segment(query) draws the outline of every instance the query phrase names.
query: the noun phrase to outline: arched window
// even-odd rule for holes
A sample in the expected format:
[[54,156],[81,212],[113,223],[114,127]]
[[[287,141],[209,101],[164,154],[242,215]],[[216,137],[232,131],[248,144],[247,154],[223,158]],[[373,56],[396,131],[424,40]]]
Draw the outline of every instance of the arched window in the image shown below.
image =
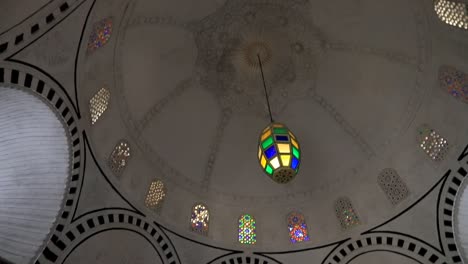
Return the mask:
[[239,218],[238,233],[238,239],[241,244],[255,244],[256,242],[256,222],[254,218],[250,215],[248,214],[244,214]]
[[112,18],[110,17],[101,20],[94,24],[89,38],[88,43],[87,49],[89,53],[93,52],[99,48],[104,46],[109,40],[111,36],[112,32]]
[[454,97],[468,104],[468,76],[464,72],[460,71],[453,67],[444,65],[439,68],[439,81],[440,87]]
[[209,228],[209,211],[206,205],[202,204],[198,204],[192,207],[191,220],[191,230],[194,232],[199,233],[203,235],[207,235]]
[[379,185],[386,195],[387,197],[394,206],[406,198],[410,194],[406,185],[395,170],[390,168],[385,168],[387,169],[382,170],[378,177],[378,181]]
[[166,190],[163,182],[159,180],[155,180],[150,184],[147,195],[145,200],[145,204],[148,208],[153,209],[158,209],[161,205],[166,195]]
[[102,114],[107,110],[108,105],[110,97],[110,91],[106,88],[101,88],[91,99],[89,105],[90,108],[91,124],[94,125]]
[[308,229],[305,220],[304,216],[301,213],[297,212],[292,212],[288,215],[287,219],[288,225],[288,229],[291,243],[295,243],[305,241],[309,241]]
[[446,155],[448,151],[449,147],[447,140],[440,135],[427,124],[422,124],[418,129],[418,142],[421,148],[432,160],[439,161],[443,160]]
[[109,165],[112,171],[118,176],[120,176],[127,165],[130,157],[130,147],[129,143],[125,140],[122,140],[118,142],[110,156],[109,161]]
[[335,203],[335,212],[338,219],[343,229],[345,230],[360,224],[360,221],[348,197],[340,197]]
[[452,26],[464,29],[468,29],[468,12],[467,8],[468,8],[467,4],[463,3],[458,3],[454,1],[446,0],[435,0],[434,3],[435,12],[436,12],[440,20]]

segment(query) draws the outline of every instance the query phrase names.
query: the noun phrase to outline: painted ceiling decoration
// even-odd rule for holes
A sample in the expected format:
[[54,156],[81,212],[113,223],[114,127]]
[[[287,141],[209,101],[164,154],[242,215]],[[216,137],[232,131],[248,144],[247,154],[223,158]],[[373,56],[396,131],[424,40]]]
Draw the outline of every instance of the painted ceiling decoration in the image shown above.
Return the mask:
[[[7,10],[0,20],[0,102],[1,135],[0,164],[0,261],[41,264],[106,263],[228,264],[235,263],[275,264],[318,263],[463,263],[467,261],[464,193],[468,168],[468,149],[465,95],[468,39],[466,28],[466,3],[448,1],[361,1],[357,2],[298,0],[180,1],[176,3],[141,1],[64,0],[42,1],[19,0],[14,3],[0,3],[0,10]],[[29,98],[17,103],[12,93]],[[265,129],[264,122],[269,114],[271,123]]]

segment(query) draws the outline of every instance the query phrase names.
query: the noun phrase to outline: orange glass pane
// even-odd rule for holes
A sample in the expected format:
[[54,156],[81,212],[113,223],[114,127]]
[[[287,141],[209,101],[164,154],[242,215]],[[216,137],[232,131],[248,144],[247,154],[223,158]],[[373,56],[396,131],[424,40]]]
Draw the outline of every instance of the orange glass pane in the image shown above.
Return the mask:
[[277,123],[276,123],[271,126],[275,127],[284,127],[284,125]]
[[271,127],[269,126],[267,126],[263,131],[262,133],[265,133],[268,129],[269,131]]
[[274,170],[275,168],[275,170],[280,167],[280,164],[279,159],[280,158],[276,157],[270,161],[270,163]]
[[263,141],[268,137],[271,135],[271,130],[268,130],[268,131],[264,133],[261,137],[261,141]]
[[280,153],[290,153],[291,149],[290,151],[290,145],[286,143],[280,143],[278,144],[277,145],[278,149]]
[[295,136],[290,130],[289,132],[290,136],[294,138],[295,138]]
[[292,138],[291,139],[291,143],[298,149],[299,149],[299,146],[297,142],[295,142],[297,141]]
[[267,160],[266,162],[266,159],[264,155],[262,155],[260,160],[262,168],[265,168],[266,164]]
[[281,159],[283,167],[284,166],[289,166],[291,158],[291,156],[289,155],[281,155]]
[[259,161],[262,153],[262,150],[260,146],[258,149],[258,157]]

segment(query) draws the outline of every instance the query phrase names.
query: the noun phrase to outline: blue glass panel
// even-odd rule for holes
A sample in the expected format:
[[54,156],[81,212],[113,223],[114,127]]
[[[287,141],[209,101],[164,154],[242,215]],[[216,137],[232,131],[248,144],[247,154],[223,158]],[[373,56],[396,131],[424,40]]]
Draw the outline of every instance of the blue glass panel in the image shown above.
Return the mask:
[[289,141],[289,137],[285,135],[277,135],[275,136],[277,141]]
[[297,158],[293,157],[291,165],[292,169],[294,169],[294,171],[297,167],[299,163],[299,160]]
[[275,156],[277,152],[276,153],[275,145],[273,145],[265,151],[265,156],[266,154],[267,159],[270,159]]

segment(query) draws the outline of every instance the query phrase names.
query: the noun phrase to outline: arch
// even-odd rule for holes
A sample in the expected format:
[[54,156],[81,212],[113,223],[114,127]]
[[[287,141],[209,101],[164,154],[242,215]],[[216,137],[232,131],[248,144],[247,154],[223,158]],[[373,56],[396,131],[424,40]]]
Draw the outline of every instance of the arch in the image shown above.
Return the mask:
[[449,147],[447,140],[438,133],[427,124],[422,124],[418,129],[418,143],[421,148],[432,160],[437,161],[442,161],[445,157],[448,151]]
[[378,176],[378,183],[380,187],[384,192],[391,203],[395,205],[399,203],[407,197],[408,197],[409,193],[407,186],[398,174],[396,170],[391,168],[384,168]]
[[147,195],[146,194],[145,204],[148,208],[153,209],[158,209],[161,205],[166,195],[166,189],[164,183],[160,180],[156,180],[150,183]]
[[289,235],[291,243],[295,243],[305,241],[309,241],[308,228],[304,217],[302,213],[296,211],[289,213],[287,218]]
[[131,151],[130,144],[125,140],[120,140],[116,145],[110,156],[109,161],[109,165],[111,169],[115,175],[119,176],[122,174],[128,163],[128,161],[131,155]]
[[95,23],[91,32],[88,40],[87,49],[88,53],[91,53],[104,46],[108,43],[112,34],[112,29],[113,21],[112,17],[107,17]]
[[468,29],[468,5],[464,3],[461,3],[449,0],[435,0],[434,3],[434,9],[439,19],[444,22],[452,26],[463,29]]
[[245,214],[239,217],[238,226],[238,241],[242,244],[255,244],[256,242],[256,223],[255,218],[248,214]]
[[192,207],[190,226],[191,230],[192,231],[206,236],[208,234],[210,217],[208,208],[205,204],[201,203],[198,203]]
[[71,174],[71,151],[70,136],[66,130],[63,122],[46,101],[27,91],[0,86],[0,156],[0,213],[1,217],[0,234],[0,255],[13,263],[30,263],[49,236],[59,218],[64,206],[64,201]]
[[349,198],[345,197],[341,197],[335,201],[335,212],[338,219],[343,230],[346,230],[360,224],[360,220],[355,211]]
[[455,98],[468,104],[468,76],[463,72],[451,66],[444,65],[439,68],[438,75],[440,87],[445,91]]

